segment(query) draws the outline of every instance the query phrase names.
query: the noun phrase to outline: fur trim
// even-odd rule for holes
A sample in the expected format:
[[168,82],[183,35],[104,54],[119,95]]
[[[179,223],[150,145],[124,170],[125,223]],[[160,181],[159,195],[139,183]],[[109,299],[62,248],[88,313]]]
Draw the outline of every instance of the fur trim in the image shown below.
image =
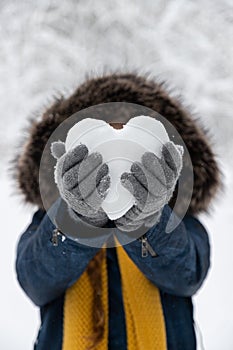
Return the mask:
[[[91,106],[109,102],[126,102],[141,105],[149,108],[157,112],[166,118],[169,122],[173,124],[182,138],[190,154],[194,171],[194,187],[191,202],[189,208],[189,212],[193,214],[208,210],[210,200],[213,198],[220,184],[220,172],[213,153],[207,140],[207,132],[200,126],[199,122],[191,117],[188,111],[184,109],[180,102],[170,96],[162,84],[134,74],[112,74],[97,78],[89,79],[79,87],[75,91],[71,96],[67,98],[63,97],[57,98],[53,104],[47,109],[39,120],[31,120],[28,130],[28,136],[23,148],[18,153],[14,160],[14,173],[17,180],[18,186],[26,201],[38,205],[41,209],[43,206],[39,189],[39,169],[42,153],[47,142],[50,136],[59,124],[76,112]],[[58,195],[55,183],[53,188],[47,185],[46,178],[41,178],[40,185],[48,192],[48,199],[52,204]],[[47,176],[53,177],[55,161],[51,155],[48,155],[51,166],[47,169]],[[171,204],[175,201],[176,192],[175,191]]]

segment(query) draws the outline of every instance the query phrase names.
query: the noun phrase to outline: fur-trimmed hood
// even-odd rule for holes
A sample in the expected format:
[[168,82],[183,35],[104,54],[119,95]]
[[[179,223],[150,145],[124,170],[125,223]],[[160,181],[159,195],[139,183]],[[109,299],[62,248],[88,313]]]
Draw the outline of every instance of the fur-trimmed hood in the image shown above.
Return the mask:
[[[44,111],[43,115],[39,118],[31,118],[26,139],[22,148],[20,149],[13,162],[14,174],[16,178],[18,187],[25,198],[26,202],[38,205],[42,209],[44,206],[40,197],[39,178],[39,170],[42,153],[50,136],[60,123],[75,113],[88,107],[109,102],[125,102],[132,103],[147,107],[157,112],[167,119],[175,127],[182,138],[189,152],[192,161],[194,176],[194,183],[192,197],[188,211],[193,214],[197,214],[203,211],[207,211],[211,200],[214,196],[220,184],[220,172],[208,140],[207,132],[201,127],[199,122],[193,118],[180,102],[171,97],[162,84],[134,74],[112,74],[101,77],[89,79],[75,90],[75,92],[68,98],[63,97],[57,98],[51,106]],[[52,204],[57,195],[56,185],[46,187],[46,180],[40,180],[40,184],[47,192]],[[48,169],[48,173],[53,179],[54,161],[52,158],[48,160],[52,165]],[[174,193],[173,202],[175,199],[176,193]]]

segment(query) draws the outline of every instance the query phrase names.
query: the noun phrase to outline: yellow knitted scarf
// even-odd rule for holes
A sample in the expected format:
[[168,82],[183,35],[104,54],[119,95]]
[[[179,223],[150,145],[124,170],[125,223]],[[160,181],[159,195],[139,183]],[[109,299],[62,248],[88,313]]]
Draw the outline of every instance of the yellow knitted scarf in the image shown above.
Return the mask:
[[[121,273],[122,289],[126,322],[127,340],[127,350],[152,350],[157,349],[162,350],[166,350],[166,336],[165,325],[159,291],[157,287],[145,277],[129,257],[122,246],[117,246],[116,249]],[[74,285],[66,291],[64,307],[63,340],[62,350],[85,350],[90,344],[86,337],[92,335],[92,296],[93,291],[86,270]],[[101,248],[105,250],[105,257],[102,264],[102,299],[105,316],[105,328],[103,338],[96,348],[96,350],[108,350],[108,288],[107,271],[106,248]]]

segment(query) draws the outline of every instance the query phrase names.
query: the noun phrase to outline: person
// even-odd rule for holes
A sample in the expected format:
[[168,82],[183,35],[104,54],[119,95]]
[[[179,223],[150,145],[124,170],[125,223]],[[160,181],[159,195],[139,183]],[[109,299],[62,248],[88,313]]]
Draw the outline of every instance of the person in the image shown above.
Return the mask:
[[[41,325],[33,348],[39,350],[95,349],[102,350],[139,350],[144,349],[193,350],[197,348],[193,312],[192,296],[198,291],[206,277],[210,264],[210,246],[207,231],[198,219],[198,213],[206,212],[220,185],[220,172],[206,132],[181,104],[167,93],[162,84],[134,74],[113,74],[87,80],[70,96],[57,99],[44,113],[41,119],[32,121],[24,147],[14,159],[18,186],[28,202],[38,206],[30,224],[19,239],[17,247],[16,270],[19,283],[30,299],[40,308]],[[100,153],[90,153],[85,145],[78,146],[65,154],[63,142],[52,144],[52,153],[57,163],[57,187],[59,195],[54,199],[54,189],[44,181],[43,186],[51,203],[47,212],[40,194],[39,169],[44,148],[51,134],[69,116],[90,106],[103,104],[109,102],[127,102],[147,107],[161,114],[176,128],[188,150],[192,163],[194,178],[192,197],[187,212],[178,225],[168,234],[164,233],[177,195],[177,185],[180,175],[188,166],[184,160],[181,149],[171,141],[163,147],[161,158],[147,151],[141,161],[133,164],[130,171],[121,175],[122,184],[135,196],[136,204],[121,218],[110,221],[101,207],[111,182],[108,166],[103,161]],[[134,234],[143,225],[145,229],[143,235],[117,247],[100,247],[82,244],[79,235],[84,237],[88,229],[98,233],[102,229],[120,233],[119,240],[126,235]],[[74,225],[63,226],[64,214]],[[97,192],[92,196],[93,190],[93,175],[96,179]],[[54,164],[48,168],[49,178],[53,177]]]

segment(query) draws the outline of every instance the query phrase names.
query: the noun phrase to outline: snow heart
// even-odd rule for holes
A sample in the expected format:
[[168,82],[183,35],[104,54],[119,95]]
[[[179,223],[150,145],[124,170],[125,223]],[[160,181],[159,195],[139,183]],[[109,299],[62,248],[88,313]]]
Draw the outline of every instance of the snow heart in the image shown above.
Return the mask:
[[88,118],[82,120],[74,125],[68,132],[65,143],[66,152],[80,144],[85,144],[88,148],[90,152],[100,152],[103,158],[103,161],[107,163],[109,167],[109,174],[111,178],[111,185],[107,195],[101,206],[111,220],[115,220],[123,215],[135,204],[135,200],[132,194],[121,185],[120,179],[122,172],[129,172],[133,162],[141,160],[141,156],[147,151],[154,152],[157,156],[161,156],[162,145],[170,140],[162,123],[151,117],[145,116],[138,116],[129,120],[127,124],[121,129],[115,129],[103,120]]

